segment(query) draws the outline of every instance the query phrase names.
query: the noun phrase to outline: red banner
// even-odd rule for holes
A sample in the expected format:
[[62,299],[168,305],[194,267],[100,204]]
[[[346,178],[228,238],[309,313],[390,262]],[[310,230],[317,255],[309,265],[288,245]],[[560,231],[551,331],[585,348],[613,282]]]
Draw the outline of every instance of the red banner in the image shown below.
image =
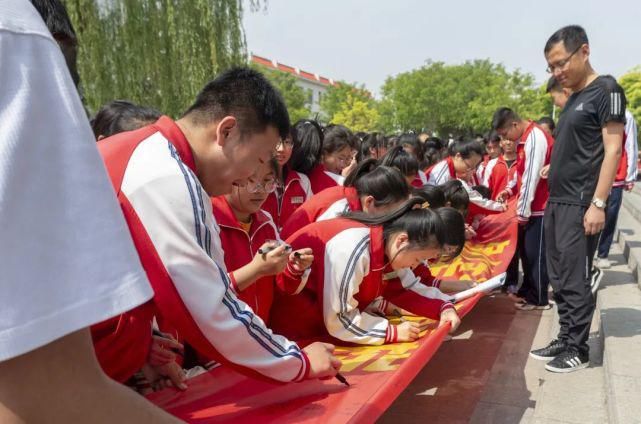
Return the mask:
[[[392,344],[381,346],[363,346],[337,347],[336,352],[343,362],[341,372],[349,383],[349,387],[334,379],[324,381],[314,380],[282,385],[278,385],[250,379],[224,367],[220,367],[188,381],[189,389],[184,392],[168,389],[149,395],[151,401],[181,419],[192,423],[263,423],[267,422],[290,423],[349,423],[372,422],[377,419],[425,365],[435,353],[449,330],[449,325],[438,328],[436,322],[423,318],[407,317],[427,326],[423,336],[417,342]],[[479,295],[457,304],[458,315],[463,316],[469,312],[479,299]]]
[[[338,346],[336,352],[343,362],[341,371],[351,386],[346,386],[335,379],[323,381],[308,381],[292,384],[277,385],[250,379],[222,366],[188,381],[189,389],[184,392],[168,389],[149,395],[151,401],[185,421],[204,424],[223,422],[260,424],[267,422],[290,423],[355,423],[375,421],[406,387],[437,351],[449,330],[449,325],[438,328],[437,322],[423,318],[407,317],[427,326],[417,342],[392,344],[380,346]],[[514,253],[516,244],[517,225],[513,202],[506,213],[485,217],[477,229],[477,236],[467,243],[461,256],[451,263],[432,267],[433,272],[441,278],[467,279],[482,281],[505,271]],[[461,317],[467,314],[479,300],[480,294],[455,305]]]
[[448,264],[431,264],[430,269],[433,275],[444,280],[468,280],[481,282],[506,271],[515,252],[517,244],[518,222],[516,216],[516,200],[508,202],[508,210],[504,213],[486,216],[480,222],[476,231],[477,235],[471,240],[467,241],[461,255]]

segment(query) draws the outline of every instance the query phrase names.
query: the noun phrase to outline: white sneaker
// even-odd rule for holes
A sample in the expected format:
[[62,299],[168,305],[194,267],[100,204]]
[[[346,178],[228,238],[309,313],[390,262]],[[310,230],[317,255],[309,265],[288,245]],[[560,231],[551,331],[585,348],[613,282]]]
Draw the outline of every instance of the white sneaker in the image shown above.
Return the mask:
[[609,259],[605,258],[596,257],[593,265],[601,269],[607,269],[611,267],[612,263]]

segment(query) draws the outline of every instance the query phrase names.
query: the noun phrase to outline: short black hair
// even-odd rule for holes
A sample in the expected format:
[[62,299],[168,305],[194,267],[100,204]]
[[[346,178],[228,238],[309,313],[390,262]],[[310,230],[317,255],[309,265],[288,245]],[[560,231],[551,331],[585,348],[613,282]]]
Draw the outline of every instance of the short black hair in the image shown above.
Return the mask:
[[78,86],[80,79],[77,69],[77,48],[78,42],[76,33],[66,8],[60,0],[31,0],[32,4],[42,18],[51,34],[58,44],[64,56],[66,63],[75,85]]
[[492,121],[492,129],[496,131],[507,126],[512,122],[520,121],[520,117],[512,109],[505,107],[501,107],[494,113]]
[[440,186],[444,192],[446,203],[449,202],[449,206],[454,208],[460,211],[467,211],[469,204],[469,195],[462,182],[458,179],[454,179],[446,182]]
[[569,52],[575,51],[584,44],[589,44],[588,38],[586,32],[581,26],[575,25],[570,25],[562,28],[553,33],[545,44],[544,53],[547,54],[557,43],[563,42],[565,49]]
[[264,131],[268,126],[274,126],[283,140],[288,136],[290,128],[290,121],[287,109],[282,96],[264,76],[259,72],[246,67],[235,67],[224,72],[206,85],[197,96],[195,101],[183,115],[189,118],[195,125],[205,125],[220,120],[229,115],[236,117],[241,135],[253,134]]
[[491,191],[489,187],[482,185],[477,185],[472,187],[472,189],[476,191],[485,199],[491,199]]
[[448,149],[449,156],[455,156],[456,154],[460,154],[462,158],[466,159],[470,157],[474,154],[476,154],[482,157],[485,153],[485,146],[481,142],[474,140],[464,140],[460,141],[456,141],[451,144]]
[[543,116],[545,117],[541,117],[537,122],[537,124],[544,124],[546,125],[551,129],[549,130],[554,131],[555,127],[555,123],[553,119],[552,118],[548,116]]
[[322,144],[322,154],[330,154],[341,150],[346,147],[350,147],[353,150],[357,150],[359,146],[357,139],[349,129],[342,125],[329,125],[323,130],[324,140]]
[[156,121],[162,115],[157,110],[147,107],[138,105],[126,100],[115,100],[102,106],[91,121],[91,126],[94,133],[95,137],[102,136],[107,137],[121,132],[134,130]]
[[500,136],[497,132],[496,130],[491,130],[488,136],[488,143],[495,142],[499,142],[501,141],[501,137]]
[[550,93],[553,91],[562,92],[563,88],[559,81],[553,76],[551,76],[548,81],[546,87],[546,93]]

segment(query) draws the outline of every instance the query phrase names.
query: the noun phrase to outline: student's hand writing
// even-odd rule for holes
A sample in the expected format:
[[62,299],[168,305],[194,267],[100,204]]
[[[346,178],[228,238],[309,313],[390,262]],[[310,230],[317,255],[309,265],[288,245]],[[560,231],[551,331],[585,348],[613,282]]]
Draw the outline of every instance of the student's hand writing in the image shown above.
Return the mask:
[[310,370],[308,376],[311,379],[322,378],[320,379],[330,378],[336,375],[341,366],[341,361],[336,357],[333,354],[335,346],[331,344],[319,342],[315,342],[305,347],[303,350],[306,354],[310,363]]
[[414,322],[406,321],[396,326],[397,334],[397,342],[403,342],[413,341],[418,340],[420,331],[419,324]]

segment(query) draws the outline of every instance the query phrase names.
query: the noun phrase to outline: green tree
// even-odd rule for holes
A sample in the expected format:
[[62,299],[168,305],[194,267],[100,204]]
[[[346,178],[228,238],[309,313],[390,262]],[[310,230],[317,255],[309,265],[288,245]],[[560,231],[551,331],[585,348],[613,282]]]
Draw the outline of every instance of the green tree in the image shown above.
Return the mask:
[[[222,71],[232,66],[246,63],[246,44],[242,27],[242,0],[196,0],[192,1],[168,0],[67,0],[66,5],[77,32],[80,46],[79,57],[79,71],[84,85],[83,90],[88,108],[94,111],[106,102],[120,98],[155,107],[167,114],[176,116],[186,109],[204,84]],[[257,7],[257,1],[251,1],[252,7]]]
[[373,106],[375,102],[368,90],[365,89],[364,85],[349,84],[343,81],[340,81],[327,89],[326,93],[324,93],[320,103],[322,114],[322,118],[327,121],[332,122],[335,114],[344,109],[345,105],[349,98],[359,100]]
[[355,132],[361,131],[366,132],[374,131],[377,128],[380,117],[379,113],[373,105],[371,101],[366,101],[354,94],[348,93],[344,102],[340,104],[340,109],[332,116],[331,123],[343,125]]
[[440,134],[467,135],[486,132],[489,128],[494,111],[501,106],[507,106],[513,108],[524,117],[537,119],[544,114],[550,114],[545,94],[540,89],[533,86],[534,82],[533,76],[519,71],[508,72],[503,65],[493,63],[488,60],[474,60],[458,65],[447,65],[441,62],[428,62],[423,67],[388,78],[382,89],[383,97],[380,104],[381,124],[386,131],[427,130],[435,131]]
[[311,112],[307,105],[307,92],[297,84],[297,79],[293,75],[283,72],[269,69],[259,65],[252,65],[253,68],[264,74],[267,78],[280,92],[287,106],[291,122],[294,123],[299,120],[311,117]]
[[624,89],[627,101],[627,107],[635,118],[639,131],[638,142],[641,142],[641,67],[638,67],[620,77],[619,82]]

